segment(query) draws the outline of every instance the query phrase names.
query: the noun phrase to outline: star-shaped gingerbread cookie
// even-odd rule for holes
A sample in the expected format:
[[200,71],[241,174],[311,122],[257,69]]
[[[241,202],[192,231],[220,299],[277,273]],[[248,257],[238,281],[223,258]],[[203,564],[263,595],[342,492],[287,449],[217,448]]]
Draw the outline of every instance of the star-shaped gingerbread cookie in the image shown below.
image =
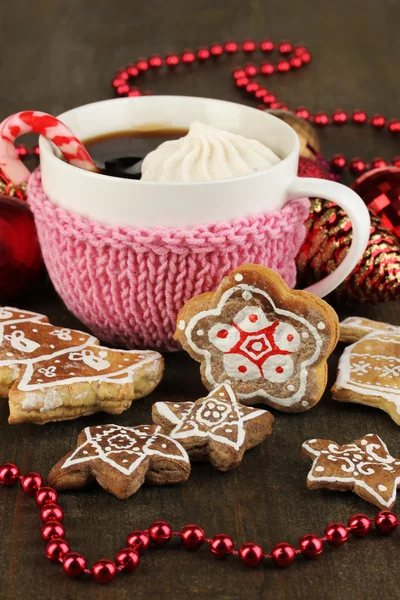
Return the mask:
[[367,434],[359,440],[341,446],[330,440],[308,440],[302,446],[304,454],[315,460],[307,478],[307,488],[312,489],[320,489],[324,488],[337,491],[353,491],[363,499],[383,509],[390,509],[396,501],[396,491],[400,483],[400,459],[391,456],[385,444],[377,434]]
[[48,478],[49,484],[59,490],[81,488],[95,480],[107,491],[122,499],[126,499],[137,491],[143,483],[158,485],[183,482],[188,479],[190,472],[190,463],[187,453],[179,443],[161,432],[161,428],[154,425],[143,425],[135,427],[112,425],[101,425],[85,428],[78,437],[78,447],[58,462],[51,471]]
[[178,316],[175,337],[192,357],[199,362],[204,385],[210,390],[220,383],[229,382],[239,400],[246,405],[263,402],[283,411],[298,412],[308,410],[318,402],[326,386],[328,357],[336,345],[338,337],[338,319],[336,313],[327,303],[308,292],[290,289],[279,275],[270,269],[257,265],[243,265],[224,278],[216,291],[203,294],[192,299],[183,307]]
[[158,402],[153,405],[152,414],[153,422],[161,426],[162,430],[181,443],[187,451],[191,460],[208,461],[218,470],[225,471],[233,469],[239,465],[245,451],[260,443],[266,436],[270,434],[274,417],[267,411],[249,407],[239,404],[230,384],[221,384],[206,397],[193,402],[174,403],[170,402]]

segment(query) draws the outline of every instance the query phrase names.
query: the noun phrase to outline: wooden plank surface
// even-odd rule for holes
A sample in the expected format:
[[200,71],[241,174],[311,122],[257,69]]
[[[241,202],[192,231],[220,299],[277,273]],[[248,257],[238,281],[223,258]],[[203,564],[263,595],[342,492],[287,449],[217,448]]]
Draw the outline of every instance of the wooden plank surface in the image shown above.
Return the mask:
[[[1,59],[0,119],[20,109],[34,108],[56,114],[78,105],[110,97],[110,79],[117,67],[154,52],[162,53],[207,44],[216,40],[270,37],[307,43],[314,55],[308,70],[272,79],[267,86],[293,107],[303,103],[312,110],[362,107],[370,113],[381,111],[388,116],[398,116],[400,3],[395,0],[352,0],[331,2],[262,0],[138,1],[18,0],[3,7],[0,25]],[[190,480],[184,485],[161,488],[146,487],[125,503],[96,488],[63,494],[61,502],[66,512],[65,525],[73,548],[83,552],[90,562],[102,556],[112,558],[131,529],[144,527],[157,518],[165,518],[177,529],[190,522],[200,523],[210,536],[223,530],[239,542],[258,541],[266,551],[283,539],[295,544],[300,536],[309,532],[321,533],[330,520],[346,521],[355,511],[374,515],[376,509],[350,493],[311,492],[304,486],[309,462],[300,455],[301,442],[312,437],[327,437],[343,443],[374,431],[383,437],[394,454],[400,455],[399,427],[382,411],[332,402],[330,391],[341,346],[330,360],[330,381],[324,397],[315,409],[300,415],[277,414],[272,438],[246,454],[240,469],[222,475],[207,465],[194,465]],[[44,559],[37,509],[20,491],[1,489],[0,494],[0,600],[69,598],[126,599],[186,598],[257,599],[390,599],[399,597],[400,537],[386,538],[372,535],[365,541],[352,541],[339,550],[327,550],[315,563],[300,560],[288,570],[265,568],[250,571],[233,560],[215,561],[204,548],[196,555],[180,550],[175,542],[165,551],[150,551],[135,575],[119,578],[105,589],[90,581],[71,582]],[[74,445],[78,433],[85,425],[109,422],[107,415],[42,426],[9,426],[7,401],[0,402],[0,461],[16,461],[24,471],[35,469],[46,474],[55,462]],[[230,72],[239,57],[173,73],[148,76],[148,87],[157,92],[209,96],[240,101],[241,97],[231,83]],[[166,376],[158,390],[113,421],[131,425],[149,422],[153,401],[195,399],[204,393],[196,363],[183,353],[166,356]],[[342,150],[349,155],[392,157],[396,150],[395,141],[385,134],[350,127],[321,134],[326,155]],[[46,281],[20,300],[19,307],[47,313],[54,324],[81,328]],[[400,325],[399,304],[353,308],[337,307],[340,317],[355,313]]]

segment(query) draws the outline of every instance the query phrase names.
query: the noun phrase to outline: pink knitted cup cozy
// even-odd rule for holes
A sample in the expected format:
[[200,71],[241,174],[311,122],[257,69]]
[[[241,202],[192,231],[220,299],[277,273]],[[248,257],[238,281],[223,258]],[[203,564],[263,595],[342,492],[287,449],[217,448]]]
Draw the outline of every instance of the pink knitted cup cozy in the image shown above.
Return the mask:
[[224,276],[237,266],[247,263],[255,263],[268,266],[278,272],[291,287],[295,284],[296,272],[294,259],[305,236],[304,222],[308,215],[309,203],[307,199],[290,202],[282,210],[227,222],[212,223],[189,230],[160,228],[142,229],[111,226],[70,213],[52,204],[42,190],[40,171],[36,170],[30,177],[27,190],[29,203],[34,215],[43,256],[51,279],[57,291],[67,306],[96,336],[110,344],[131,348],[153,348],[161,350],[174,350],[178,348],[172,337],[175,330],[177,313],[191,297],[216,288]]

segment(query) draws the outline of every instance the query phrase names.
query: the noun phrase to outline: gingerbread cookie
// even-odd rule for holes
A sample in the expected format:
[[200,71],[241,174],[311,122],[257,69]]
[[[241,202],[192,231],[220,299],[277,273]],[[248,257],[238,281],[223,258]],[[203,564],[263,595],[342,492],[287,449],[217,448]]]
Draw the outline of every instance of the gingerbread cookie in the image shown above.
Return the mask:
[[9,423],[29,422],[44,423],[49,421],[71,419],[103,410],[117,415],[131,406],[132,401],[150,393],[162,378],[163,360],[159,353],[151,351],[122,351],[99,346],[96,338],[80,331],[57,327],[49,324],[44,316],[6,307],[0,311],[0,378],[0,392],[9,398],[10,414]]
[[179,443],[161,432],[160,427],[145,425],[134,427],[111,425],[101,425],[85,428],[78,437],[78,447],[59,461],[50,472],[48,479],[49,484],[58,490],[81,488],[95,480],[107,491],[122,499],[126,499],[137,491],[143,483],[161,485],[186,481],[190,473],[190,463],[187,453]]
[[158,402],[152,405],[152,418],[154,423],[161,426],[162,430],[181,443],[188,453],[191,460],[208,461],[218,470],[225,471],[233,469],[239,465],[245,451],[259,444],[266,436],[270,435],[274,418],[268,411],[251,408],[240,404],[237,400],[230,384],[221,384],[206,397],[193,402],[174,403],[170,402]]
[[307,477],[307,488],[312,489],[320,489],[324,488],[336,491],[354,491],[357,495],[383,509],[390,509],[396,501],[396,491],[400,483],[400,460],[391,456],[385,444],[377,434],[369,434],[358,440],[341,446],[330,440],[308,440],[302,446],[304,454],[315,460]]
[[367,335],[345,349],[339,361],[337,379],[332,389],[333,398],[338,401],[359,403],[379,408],[387,412],[398,425],[400,425],[400,331],[391,333],[383,331],[379,331]]
[[340,332],[339,339],[341,342],[350,343],[357,341],[369,333],[377,331],[400,332],[400,327],[381,322],[368,319],[361,317],[349,317],[340,322]]
[[216,291],[203,294],[190,300],[179,313],[175,337],[192,357],[201,363],[202,381],[209,390],[224,382],[229,382],[239,400],[244,404],[263,402],[280,410],[296,412],[308,410],[318,402],[326,386],[327,372],[327,359],[337,343],[338,335],[338,321],[336,313],[327,303],[308,292],[292,290],[286,285],[280,276],[268,268],[256,265],[243,265],[224,278]]

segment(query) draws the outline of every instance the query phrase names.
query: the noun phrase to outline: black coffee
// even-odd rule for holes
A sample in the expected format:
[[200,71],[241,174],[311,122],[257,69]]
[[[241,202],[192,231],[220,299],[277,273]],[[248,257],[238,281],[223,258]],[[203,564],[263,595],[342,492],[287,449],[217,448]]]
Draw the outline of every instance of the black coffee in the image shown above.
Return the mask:
[[140,170],[141,162],[149,152],[153,151],[163,142],[177,139],[184,136],[188,133],[188,129],[161,129],[159,130],[135,131],[137,130],[114,132],[110,134],[102,135],[84,140],[84,144],[94,161],[100,168],[101,173],[118,177],[126,177],[136,179],[140,179],[141,174]]

